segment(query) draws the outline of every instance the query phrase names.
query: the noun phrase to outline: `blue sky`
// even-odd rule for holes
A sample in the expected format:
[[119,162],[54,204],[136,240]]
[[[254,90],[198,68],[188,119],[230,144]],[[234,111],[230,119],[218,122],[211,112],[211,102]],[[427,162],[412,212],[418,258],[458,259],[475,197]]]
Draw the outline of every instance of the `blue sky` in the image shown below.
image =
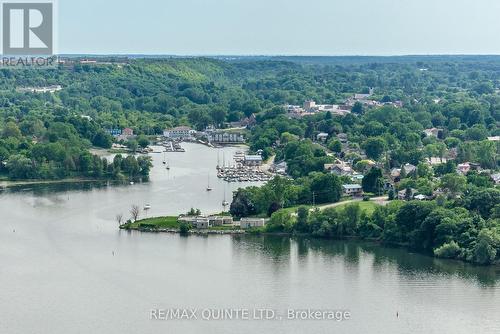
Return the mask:
[[392,55],[415,54],[500,54],[500,1],[496,0],[282,0],[143,0],[139,1],[119,0],[59,0],[59,53],[93,53],[205,55],[227,54],[242,55]]

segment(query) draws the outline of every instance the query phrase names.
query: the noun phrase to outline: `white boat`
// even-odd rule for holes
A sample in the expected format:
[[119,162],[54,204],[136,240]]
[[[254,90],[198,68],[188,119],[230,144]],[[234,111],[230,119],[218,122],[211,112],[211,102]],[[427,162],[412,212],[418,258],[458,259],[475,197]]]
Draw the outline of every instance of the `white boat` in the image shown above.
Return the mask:
[[209,192],[213,190],[210,185],[210,177],[208,174],[208,182],[207,186],[206,191]]

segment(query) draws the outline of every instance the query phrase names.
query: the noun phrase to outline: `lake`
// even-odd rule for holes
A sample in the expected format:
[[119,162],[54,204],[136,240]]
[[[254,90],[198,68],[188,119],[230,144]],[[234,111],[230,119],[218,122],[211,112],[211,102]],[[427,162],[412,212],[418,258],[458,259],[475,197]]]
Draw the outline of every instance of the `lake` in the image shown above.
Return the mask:
[[[372,243],[350,242],[267,236],[188,236],[120,231],[114,218],[119,212],[127,216],[131,205],[151,204],[148,216],[178,214],[194,207],[205,213],[221,212],[221,201],[241,184],[228,184],[216,179],[217,150],[194,144],[183,144],[187,152],[166,154],[172,169],[168,172],[162,164],[163,154],[152,154],[154,161],[150,182],[124,186],[107,186],[103,184],[81,184],[26,186],[0,191],[0,333],[249,333],[500,333],[500,267],[478,267],[459,262],[440,260],[399,249],[384,248]],[[215,309],[266,310],[275,314],[272,319],[202,320],[202,312]],[[350,314],[350,320],[288,320],[287,315],[288,310],[341,310]],[[152,309],[197,308],[198,320],[151,320]],[[224,148],[226,161],[239,148]],[[213,192],[205,192],[210,173]]]

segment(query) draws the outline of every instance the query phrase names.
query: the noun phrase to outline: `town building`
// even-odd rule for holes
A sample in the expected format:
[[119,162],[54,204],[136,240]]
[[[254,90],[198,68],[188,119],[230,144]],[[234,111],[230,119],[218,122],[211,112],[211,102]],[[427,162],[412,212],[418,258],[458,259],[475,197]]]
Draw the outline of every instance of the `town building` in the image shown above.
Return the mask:
[[253,228],[257,227],[261,227],[265,226],[265,219],[261,218],[241,218],[240,223],[240,228],[243,229]]
[[252,167],[261,166],[263,161],[262,156],[258,155],[245,155],[243,161],[244,165],[247,166]]
[[170,129],[165,129],[163,133],[164,137],[176,140],[191,139],[192,139],[196,131],[186,126],[180,126]]
[[230,216],[209,216],[208,218],[209,222],[209,226],[217,226],[232,225],[233,223],[233,218]]
[[209,142],[221,144],[231,144],[244,143],[245,141],[244,135],[240,133],[230,132],[226,132],[218,131],[220,132],[216,132],[208,133],[207,135]]
[[362,196],[363,194],[363,190],[361,185],[357,184],[346,184],[342,186],[344,196]]

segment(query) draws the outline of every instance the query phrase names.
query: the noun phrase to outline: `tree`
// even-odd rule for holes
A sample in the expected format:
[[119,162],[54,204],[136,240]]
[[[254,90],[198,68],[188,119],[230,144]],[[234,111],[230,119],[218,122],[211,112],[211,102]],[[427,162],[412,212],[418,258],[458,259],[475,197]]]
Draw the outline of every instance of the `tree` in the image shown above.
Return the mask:
[[302,206],[298,208],[297,213],[297,222],[295,226],[295,230],[301,233],[305,233],[309,231],[308,224],[309,208],[305,207],[306,206]]
[[371,168],[369,172],[365,175],[362,181],[362,185],[363,189],[365,192],[376,193],[380,193],[380,192],[383,188],[383,178],[381,169],[374,167],[375,168]]
[[2,132],[2,136],[5,138],[13,138],[20,139],[22,136],[21,132],[19,128],[16,123],[12,122],[7,122],[4,127],[3,131]]
[[479,233],[476,244],[473,249],[472,258],[474,262],[483,265],[491,264],[495,260],[497,252],[494,238],[489,230],[483,229]]
[[451,197],[455,197],[460,193],[464,191],[466,186],[467,180],[465,177],[457,174],[445,174],[441,179],[441,187],[446,190],[450,193]]
[[130,210],[131,217],[135,223],[138,219],[140,214],[140,211],[139,206],[133,204]]
[[372,137],[367,139],[364,144],[364,148],[367,156],[372,159],[377,160],[379,159],[384,152],[386,147],[386,143],[384,139],[380,137]]
[[252,200],[248,191],[240,188],[233,196],[233,200],[230,207],[230,214],[238,218],[245,217],[252,215],[256,213],[255,206]]
[[123,223],[123,215],[124,214],[120,213],[115,216],[115,220],[116,220],[119,226],[121,226]]
[[13,179],[31,179],[36,177],[35,169],[31,160],[22,155],[17,154],[9,157],[6,163],[7,168],[9,172],[9,176]]
[[149,140],[146,136],[142,135],[141,134],[138,138],[137,136],[137,142],[140,147],[145,148],[149,146],[150,145],[150,141]]
[[353,106],[351,110],[352,113],[357,114],[363,114],[363,106],[358,100]]
[[340,141],[335,139],[336,140],[331,140],[329,144],[328,143],[328,148],[333,151],[333,152],[338,153],[342,152],[342,145]]

